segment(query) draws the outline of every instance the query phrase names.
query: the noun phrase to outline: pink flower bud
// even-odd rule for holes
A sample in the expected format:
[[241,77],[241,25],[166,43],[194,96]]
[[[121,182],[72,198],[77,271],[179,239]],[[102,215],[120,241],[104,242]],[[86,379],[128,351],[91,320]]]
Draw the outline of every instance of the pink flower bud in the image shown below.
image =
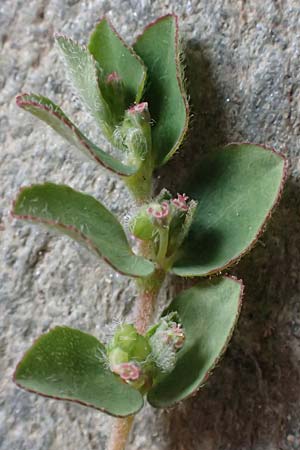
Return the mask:
[[173,345],[176,350],[180,349],[183,345],[185,340],[185,335],[180,325],[176,323],[173,323],[170,329],[166,331],[165,335],[163,337],[164,342],[169,345]]
[[168,216],[169,214],[169,205],[167,201],[165,201],[160,204],[151,206],[147,209],[148,214],[149,214],[155,218],[158,219],[162,219]]
[[117,82],[121,81],[121,79],[117,72],[113,71],[115,72],[113,72],[108,75],[107,74],[106,82],[108,83]]
[[185,335],[180,325],[176,324],[175,323],[172,327],[172,331],[175,339],[174,340],[174,346],[176,349],[180,349],[183,345],[185,340]]
[[131,113],[142,113],[147,111],[148,113],[148,104],[147,102],[144,102],[134,105],[128,109],[128,112]]
[[188,210],[188,206],[186,202],[190,198],[184,194],[181,194],[177,193],[177,198],[173,199],[172,198],[172,202],[176,208],[182,211],[186,211]]
[[132,362],[125,362],[127,363],[123,363],[115,365],[112,369],[113,372],[117,374],[125,381],[134,381],[138,379],[140,377],[141,373],[139,366]]

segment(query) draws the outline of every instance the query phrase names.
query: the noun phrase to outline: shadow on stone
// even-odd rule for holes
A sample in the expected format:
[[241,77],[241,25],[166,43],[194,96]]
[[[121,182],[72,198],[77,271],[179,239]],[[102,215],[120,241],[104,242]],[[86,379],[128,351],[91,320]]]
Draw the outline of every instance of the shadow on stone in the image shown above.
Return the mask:
[[296,363],[297,357],[293,350],[299,343],[300,336],[299,305],[299,274],[296,269],[299,265],[299,235],[300,231],[299,216],[299,186],[288,180],[282,201],[271,222],[269,228],[255,248],[231,273],[243,279],[246,289],[241,317],[233,339],[225,356],[207,384],[196,397],[186,401],[173,410],[165,413],[166,425],[169,429],[170,443],[168,448],[174,450],[219,450],[232,449],[237,450],[257,448],[286,450],[292,448],[287,440],[291,421],[299,421],[296,410],[299,399],[299,374]]

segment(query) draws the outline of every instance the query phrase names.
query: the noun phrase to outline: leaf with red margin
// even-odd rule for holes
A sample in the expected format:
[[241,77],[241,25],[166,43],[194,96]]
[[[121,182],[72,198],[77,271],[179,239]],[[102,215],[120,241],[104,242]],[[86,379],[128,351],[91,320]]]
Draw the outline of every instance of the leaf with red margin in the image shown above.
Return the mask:
[[83,153],[111,171],[122,176],[130,176],[137,172],[138,168],[126,165],[114,158],[91,142],[74,124],[57,105],[47,98],[40,95],[32,94],[22,94],[16,97],[17,105],[40,119],[46,123],[71,144],[78,148]]
[[185,343],[178,353],[175,367],[172,372],[166,375],[148,392],[148,401],[153,407],[160,408],[170,407],[195,393],[204,383],[226,349],[233,333],[240,312],[243,290],[242,282],[228,277],[221,277],[213,280],[202,281],[195,286],[180,293],[162,315],[165,315],[173,311],[177,312],[185,334]]
[[204,158],[197,169],[189,178],[187,185],[183,186],[183,191],[198,203],[187,238],[183,245],[178,258],[171,270],[175,274],[181,276],[206,276],[223,270],[236,262],[253,247],[264,230],[274,208],[280,199],[287,171],[287,163],[284,156],[270,149],[252,144],[238,144],[234,143]]
[[126,416],[137,413],[143,406],[143,398],[137,390],[119,380],[108,368],[104,346],[94,337],[79,330],[66,327],[57,327],[51,331],[39,337],[33,345],[27,352],[17,367],[14,376],[14,380],[18,386],[28,391],[59,400],[73,401],[82,405],[98,409],[114,416]]
[[143,62],[133,49],[127,45],[121,38],[105,16],[97,25],[93,31],[88,44],[88,49],[98,63],[103,71],[103,76],[106,77],[112,73],[116,72],[123,82],[126,93],[126,98],[127,108],[134,103],[139,103],[142,95],[146,79],[147,70]]
[[163,165],[171,158],[182,142],[188,127],[189,111],[186,95],[184,91],[182,69],[180,65],[180,59],[178,37],[178,18],[174,15],[167,15],[160,18],[147,26],[143,33],[137,39],[133,47],[137,54],[141,57],[147,68],[148,80],[148,84],[145,91],[144,100],[148,102],[151,117],[154,123],[152,130],[152,135],[153,149],[155,156],[157,166]]
[[150,275],[154,269],[152,262],[134,254],[130,247],[123,229],[117,218],[99,202],[91,196],[78,192],[67,186],[47,183],[23,188],[15,201],[12,213],[14,217],[45,225],[50,228],[67,235],[84,244],[107,262],[116,270],[125,275],[139,277],[144,277]]

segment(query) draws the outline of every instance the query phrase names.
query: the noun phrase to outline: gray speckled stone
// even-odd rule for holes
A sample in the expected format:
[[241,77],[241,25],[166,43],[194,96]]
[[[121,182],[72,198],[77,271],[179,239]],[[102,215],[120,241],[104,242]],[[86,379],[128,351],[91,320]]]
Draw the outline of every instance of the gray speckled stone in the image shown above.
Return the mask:
[[14,96],[21,91],[39,92],[54,99],[85,129],[95,130],[64,78],[64,70],[53,44],[53,31],[61,31],[84,43],[98,18],[106,13],[122,35],[130,41],[148,21],[170,11],[179,14],[187,69],[187,81],[194,115],[189,136],[184,148],[160,174],[159,183],[175,188],[178,176],[197,160],[200,155],[225,142],[250,140],[276,147],[290,157],[290,175],[283,200],[267,231],[254,251],[232,272],[243,278],[247,286],[243,313],[229,351],[207,385],[198,396],[167,412],[155,411],[148,406],[137,418],[129,446],[132,450],[251,450],[300,449],[299,423],[300,327],[300,230],[299,217],[300,129],[299,84],[300,62],[300,0],[189,0],[185,2],[138,0],[101,1],[53,0],[2,0],[0,7],[1,58],[0,63],[0,140],[1,148],[0,259],[1,263],[0,284],[1,373],[0,382],[0,450],[104,450],[111,420],[103,414],[75,405],[44,399],[17,389],[11,379],[15,365],[36,336],[57,324],[66,324],[102,336],[105,323],[116,317],[131,316],[135,293],[133,282],[116,274],[69,239],[50,236],[47,232],[10,220],[9,209],[19,187],[26,184],[48,180],[65,183],[101,198],[122,219],[129,212],[130,202],[126,191],[119,181],[94,165],[73,157],[73,152],[53,131],[15,107]]

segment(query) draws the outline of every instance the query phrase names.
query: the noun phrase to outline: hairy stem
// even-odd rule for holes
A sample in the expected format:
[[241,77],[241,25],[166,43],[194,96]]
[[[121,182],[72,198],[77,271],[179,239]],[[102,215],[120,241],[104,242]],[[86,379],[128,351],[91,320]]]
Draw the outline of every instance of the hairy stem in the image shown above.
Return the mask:
[[127,440],[133,423],[134,416],[132,415],[125,418],[115,419],[111,432],[110,438],[109,440],[107,450],[124,450],[126,445]]
[[136,309],[135,324],[137,330],[140,334],[144,334],[149,326],[150,325],[155,307],[155,303],[160,289],[165,276],[165,272],[160,269],[156,269],[153,274],[146,278],[139,279],[137,283],[139,290],[139,295],[137,299],[136,305]]
[[148,156],[145,161],[141,164],[140,168],[137,173],[131,176],[127,177],[122,177],[125,184],[130,191],[138,205],[149,202],[151,200],[152,192],[152,183],[153,163],[152,159]]
[[[137,299],[136,308],[135,325],[137,330],[140,334],[144,334],[151,323],[157,297],[165,276],[165,272],[157,268],[153,274],[146,278],[138,279],[137,284],[139,291],[139,295]],[[122,419],[116,419],[112,431],[108,445],[108,450],[124,450],[134,420],[134,416],[130,416]],[[142,252],[146,257],[147,253],[147,247],[143,247]]]

